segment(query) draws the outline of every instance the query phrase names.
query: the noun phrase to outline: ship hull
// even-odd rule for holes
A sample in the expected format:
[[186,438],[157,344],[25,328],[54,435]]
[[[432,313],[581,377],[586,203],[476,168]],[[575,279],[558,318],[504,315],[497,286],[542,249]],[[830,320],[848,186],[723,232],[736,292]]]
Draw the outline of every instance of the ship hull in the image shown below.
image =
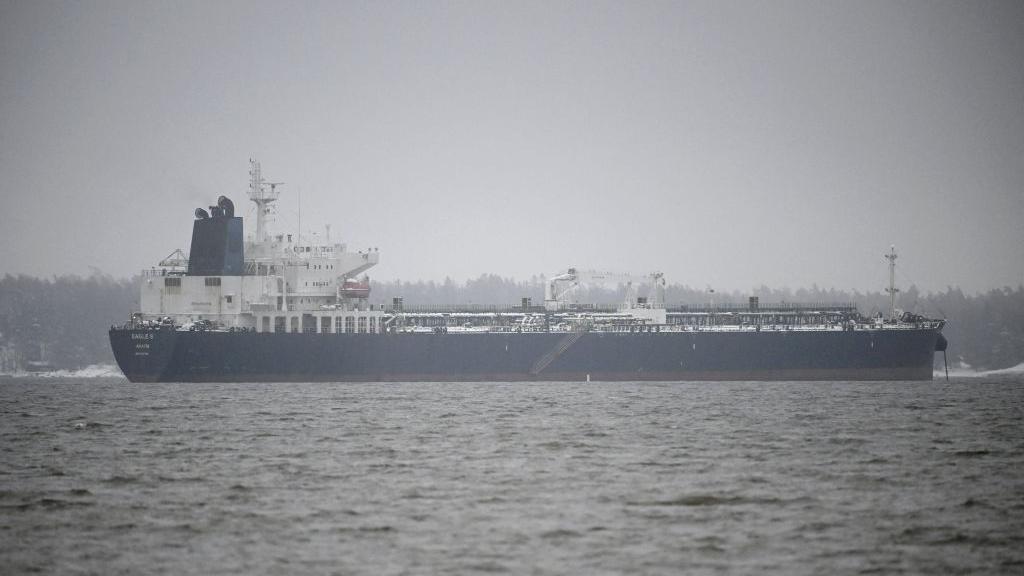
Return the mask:
[[478,381],[620,381],[744,380],[765,381],[794,380],[931,380],[933,369],[933,354],[941,332],[934,328],[883,330],[827,331],[715,331],[620,333],[600,332],[582,333],[354,334],[274,333],[160,330],[111,328],[110,337],[115,357],[123,373],[133,382]]

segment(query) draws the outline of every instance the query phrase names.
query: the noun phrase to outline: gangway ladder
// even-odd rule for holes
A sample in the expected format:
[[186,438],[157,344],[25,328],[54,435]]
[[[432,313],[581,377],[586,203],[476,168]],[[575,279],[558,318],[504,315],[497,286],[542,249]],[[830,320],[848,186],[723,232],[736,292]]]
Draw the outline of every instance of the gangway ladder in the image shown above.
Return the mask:
[[553,362],[564,353],[583,336],[584,331],[574,331],[567,334],[559,340],[555,347],[535,362],[530,372],[531,376],[537,376]]

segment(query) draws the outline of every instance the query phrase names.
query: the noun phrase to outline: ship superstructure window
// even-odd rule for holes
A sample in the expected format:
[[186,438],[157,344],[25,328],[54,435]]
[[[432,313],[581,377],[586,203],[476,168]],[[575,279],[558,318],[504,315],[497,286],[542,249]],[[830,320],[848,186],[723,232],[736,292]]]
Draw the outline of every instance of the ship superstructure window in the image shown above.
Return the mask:
[[358,319],[358,333],[367,333],[367,318],[361,315]]
[[181,287],[181,277],[165,277],[164,279],[165,287]]
[[344,330],[344,318],[338,315],[335,319],[335,333],[342,333]]
[[316,333],[317,329],[317,320],[313,315],[309,314],[303,314],[301,322],[301,331],[304,333]]
[[345,332],[350,333],[355,332],[355,318],[352,316],[347,316],[345,319]]
[[205,285],[209,287],[221,286],[221,277],[205,277]]

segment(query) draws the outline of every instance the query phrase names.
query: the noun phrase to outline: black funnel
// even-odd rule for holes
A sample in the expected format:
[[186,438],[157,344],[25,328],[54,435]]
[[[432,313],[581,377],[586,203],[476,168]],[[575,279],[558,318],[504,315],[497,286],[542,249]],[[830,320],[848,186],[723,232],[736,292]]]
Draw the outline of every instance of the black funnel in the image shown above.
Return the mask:
[[233,203],[222,195],[218,200],[218,204],[211,210],[212,217],[204,218],[200,217],[201,208],[196,211],[197,220],[193,222],[193,233],[187,274],[201,276],[233,276],[242,275],[244,267],[243,242],[243,227],[242,218],[233,216]]

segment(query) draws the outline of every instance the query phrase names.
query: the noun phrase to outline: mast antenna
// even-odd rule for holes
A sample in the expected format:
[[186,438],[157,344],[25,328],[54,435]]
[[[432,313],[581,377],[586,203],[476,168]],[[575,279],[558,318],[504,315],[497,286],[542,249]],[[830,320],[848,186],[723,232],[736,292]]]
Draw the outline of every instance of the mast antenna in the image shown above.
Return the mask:
[[256,242],[262,242],[267,239],[266,218],[271,212],[270,204],[277,200],[280,193],[276,188],[284,184],[280,182],[269,183],[264,181],[261,172],[261,164],[250,157],[250,174],[249,197],[257,205],[257,219]]
[[895,286],[895,262],[897,258],[894,245],[891,245],[890,249],[890,253],[884,256],[889,262],[890,281],[889,286],[886,290],[890,295],[890,321],[895,322],[895,301],[896,293],[900,291]]

